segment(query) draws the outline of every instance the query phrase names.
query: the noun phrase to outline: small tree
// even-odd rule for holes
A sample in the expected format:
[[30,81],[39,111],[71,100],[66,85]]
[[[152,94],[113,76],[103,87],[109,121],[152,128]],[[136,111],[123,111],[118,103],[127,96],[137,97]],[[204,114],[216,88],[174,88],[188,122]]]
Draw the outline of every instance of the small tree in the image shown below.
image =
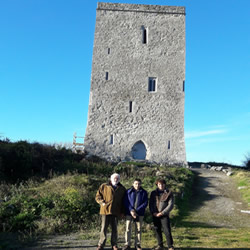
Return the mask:
[[250,153],[248,153],[245,157],[245,161],[243,162],[245,167],[250,170]]

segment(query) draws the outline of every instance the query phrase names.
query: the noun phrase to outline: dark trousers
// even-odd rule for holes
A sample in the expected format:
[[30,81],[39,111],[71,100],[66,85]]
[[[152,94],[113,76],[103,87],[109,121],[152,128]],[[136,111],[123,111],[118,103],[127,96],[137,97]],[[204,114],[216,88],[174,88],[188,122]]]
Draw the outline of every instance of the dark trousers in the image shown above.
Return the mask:
[[167,243],[167,244],[169,248],[173,246],[173,240],[171,232],[170,224],[170,220],[168,216],[164,216],[160,217],[153,217],[153,222],[156,233],[156,236],[158,243],[159,246],[163,246],[162,229],[166,237]]
[[106,242],[107,236],[107,230],[109,225],[111,225],[111,245],[113,246],[117,245],[117,240],[118,236],[117,231],[117,217],[113,215],[101,215],[102,217],[102,222],[100,235],[100,239],[98,245],[104,247]]

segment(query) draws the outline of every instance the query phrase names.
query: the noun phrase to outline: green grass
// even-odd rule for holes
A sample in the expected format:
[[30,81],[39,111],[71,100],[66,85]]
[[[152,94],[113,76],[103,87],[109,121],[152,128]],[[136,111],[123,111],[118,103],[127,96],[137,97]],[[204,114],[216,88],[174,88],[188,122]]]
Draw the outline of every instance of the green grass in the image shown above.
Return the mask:
[[[188,248],[223,248],[227,249],[232,248],[250,248],[250,230],[245,228],[244,229],[214,228],[199,227],[199,225],[196,227],[172,227],[172,233],[175,247],[183,249]],[[142,237],[142,247],[147,248],[151,248],[157,245],[157,242],[155,237],[153,231],[146,231],[148,232],[143,232]],[[166,247],[166,240],[164,244]]]
[[175,242],[176,247],[204,247],[213,248],[215,247],[226,248],[230,246],[230,248],[243,247],[250,247],[250,242],[245,240],[250,238],[250,234],[249,230],[245,229],[236,229],[214,228],[204,228],[196,227],[198,228],[190,227],[192,228],[186,227],[182,227],[178,228],[173,228],[173,235]]
[[232,177],[236,182],[239,188],[240,187],[241,187],[240,192],[242,196],[242,198],[247,204],[248,202],[248,206],[250,206],[250,171],[244,170],[239,170],[235,172],[235,173]]

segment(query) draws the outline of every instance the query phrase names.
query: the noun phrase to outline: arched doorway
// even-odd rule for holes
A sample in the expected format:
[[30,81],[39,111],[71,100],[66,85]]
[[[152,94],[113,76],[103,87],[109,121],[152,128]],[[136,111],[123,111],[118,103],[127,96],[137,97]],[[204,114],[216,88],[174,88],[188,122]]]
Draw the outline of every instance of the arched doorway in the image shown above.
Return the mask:
[[139,142],[136,142],[132,148],[132,155],[133,159],[141,160],[145,160],[146,158],[147,150],[144,143],[141,141],[137,141]]

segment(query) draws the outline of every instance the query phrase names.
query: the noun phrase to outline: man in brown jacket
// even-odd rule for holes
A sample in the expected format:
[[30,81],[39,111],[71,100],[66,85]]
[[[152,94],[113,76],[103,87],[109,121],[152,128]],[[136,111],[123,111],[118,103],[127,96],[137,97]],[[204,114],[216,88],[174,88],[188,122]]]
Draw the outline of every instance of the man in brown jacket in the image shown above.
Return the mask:
[[102,218],[102,222],[100,235],[100,239],[98,245],[97,250],[101,250],[105,247],[108,226],[111,225],[112,230],[111,237],[111,244],[113,250],[118,250],[117,243],[118,236],[117,233],[117,218],[123,214],[124,214],[123,201],[124,196],[126,191],[125,187],[120,183],[120,178],[119,174],[115,173],[111,175],[110,182],[102,184],[97,192],[95,200],[100,206],[100,214]]

